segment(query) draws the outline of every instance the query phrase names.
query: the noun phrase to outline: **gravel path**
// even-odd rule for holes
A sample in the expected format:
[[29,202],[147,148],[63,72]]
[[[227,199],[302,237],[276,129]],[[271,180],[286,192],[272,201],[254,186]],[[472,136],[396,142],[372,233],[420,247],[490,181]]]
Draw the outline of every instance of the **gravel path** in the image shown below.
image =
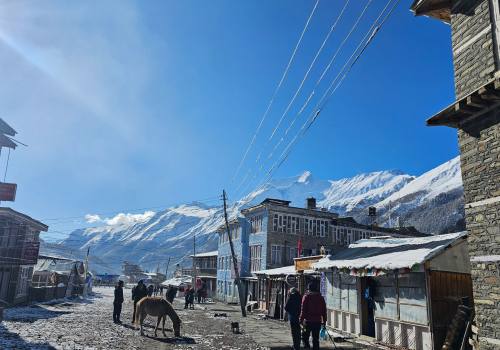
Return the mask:
[[[173,303],[183,323],[180,338],[174,338],[169,318],[166,322],[167,335],[166,339],[158,332],[159,338],[154,338],[153,330],[155,320],[151,317],[146,318],[145,337],[141,337],[131,325],[132,307],[129,288],[124,291],[126,301],[123,306],[122,318],[123,326],[112,323],[112,310],[113,288],[94,288],[94,296],[84,299],[74,299],[23,307],[7,309],[4,314],[4,322],[0,324],[0,349],[7,349],[108,349],[208,349],[262,350],[268,348],[257,344],[248,334],[235,335],[231,333],[230,322],[236,320],[231,316],[235,309],[221,304],[197,305],[195,310],[182,310],[182,300],[178,299]],[[212,315],[216,312],[226,312],[228,317],[216,318]]]

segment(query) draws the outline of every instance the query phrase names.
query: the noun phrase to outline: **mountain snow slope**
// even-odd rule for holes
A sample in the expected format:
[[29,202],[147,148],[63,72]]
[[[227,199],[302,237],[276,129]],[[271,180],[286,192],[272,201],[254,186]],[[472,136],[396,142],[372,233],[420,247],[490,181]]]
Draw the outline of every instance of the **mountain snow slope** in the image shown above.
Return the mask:
[[[396,224],[413,225],[425,232],[437,233],[460,227],[463,219],[463,205],[459,161],[458,157],[417,177],[397,171],[381,171],[357,175],[351,178],[332,180],[315,179],[311,173],[307,171],[296,177],[274,180],[255,190],[229,206],[229,216],[234,217],[244,208],[256,204],[269,197],[290,200],[293,206],[304,207],[306,197],[315,197],[318,201],[318,205],[340,214],[354,216],[359,222],[366,222],[367,207],[372,205],[378,207],[379,215],[378,221],[380,225]],[[96,271],[119,271],[122,261],[136,262],[150,270],[159,269],[164,272],[169,256],[171,259],[168,271],[173,271],[176,264],[188,264],[193,249],[194,237],[197,252],[216,249],[217,237],[214,232],[223,222],[223,214],[221,206],[212,206],[195,202],[165,209],[161,211],[142,214],[119,214],[114,218],[102,220],[96,215],[89,217],[96,227],[76,230],[60,243],[50,245],[53,250],[59,246],[61,251],[84,252],[90,247],[92,258],[100,264],[93,264]]]
[[[439,233],[456,230],[464,230],[465,228],[463,220],[464,216],[463,191],[459,156],[421,175],[375,205],[379,214],[378,222],[385,226],[397,225],[414,226],[423,232],[434,233]],[[354,215],[360,222],[366,222],[366,216],[359,212]]]

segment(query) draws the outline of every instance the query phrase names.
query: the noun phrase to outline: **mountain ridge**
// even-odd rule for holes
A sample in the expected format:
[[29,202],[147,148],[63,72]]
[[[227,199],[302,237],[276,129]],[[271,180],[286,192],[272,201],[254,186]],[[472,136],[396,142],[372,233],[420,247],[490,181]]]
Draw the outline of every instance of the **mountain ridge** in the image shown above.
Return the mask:
[[[461,182],[459,156],[418,176],[413,176],[398,170],[385,170],[359,174],[352,177],[335,180],[316,179],[310,171],[305,171],[298,175],[284,179],[276,179],[249,193],[228,207],[229,215],[233,217],[239,214],[241,209],[257,204],[268,197],[290,200],[293,206],[303,207],[307,197],[314,196],[319,206],[338,213],[343,216],[352,216],[361,223],[367,223],[367,206],[375,206],[378,211],[378,224],[382,226],[398,223],[405,226],[414,226],[424,232],[439,233],[463,227],[463,191]],[[197,251],[213,250],[216,246],[217,236],[213,233],[223,222],[222,207],[193,202],[172,207],[156,212],[147,212],[143,214],[123,214],[111,219],[101,220],[102,225],[73,231],[69,236],[59,244],[59,248],[83,252],[90,246],[92,253],[99,258],[101,266],[108,265],[107,270],[118,270],[122,260],[134,261],[149,269],[157,268],[166,264],[167,257],[173,257],[170,267],[187,262],[193,248],[193,236],[196,240]],[[98,216],[89,216],[97,220]]]

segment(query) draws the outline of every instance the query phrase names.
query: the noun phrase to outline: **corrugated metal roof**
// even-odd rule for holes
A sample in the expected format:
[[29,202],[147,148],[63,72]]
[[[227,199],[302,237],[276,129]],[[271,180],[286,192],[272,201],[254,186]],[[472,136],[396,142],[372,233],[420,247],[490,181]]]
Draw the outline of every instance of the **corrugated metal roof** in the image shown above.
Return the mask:
[[365,269],[374,269],[391,270],[405,268],[410,268],[415,265],[424,263],[437,255],[449,246],[461,239],[466,237],[467,233],[463,232],[453,233],[426,237],[408,238],[374,239],[364,239],[352,244],[346,249],[322,259],[312,265],[316,270],[320,270],[332,268]]

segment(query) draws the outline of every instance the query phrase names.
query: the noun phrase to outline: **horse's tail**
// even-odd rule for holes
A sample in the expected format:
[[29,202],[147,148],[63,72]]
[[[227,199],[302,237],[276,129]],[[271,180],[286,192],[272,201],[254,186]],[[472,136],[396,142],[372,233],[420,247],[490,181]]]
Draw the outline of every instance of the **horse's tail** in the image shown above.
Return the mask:
[[140,324],[140,315],[142,314],[143,308],[144,308],[143,303],[145,299],[144,297],[143,299],[139,300],[136,305],[135,314],[135,318],[134,323],[139,326]]

